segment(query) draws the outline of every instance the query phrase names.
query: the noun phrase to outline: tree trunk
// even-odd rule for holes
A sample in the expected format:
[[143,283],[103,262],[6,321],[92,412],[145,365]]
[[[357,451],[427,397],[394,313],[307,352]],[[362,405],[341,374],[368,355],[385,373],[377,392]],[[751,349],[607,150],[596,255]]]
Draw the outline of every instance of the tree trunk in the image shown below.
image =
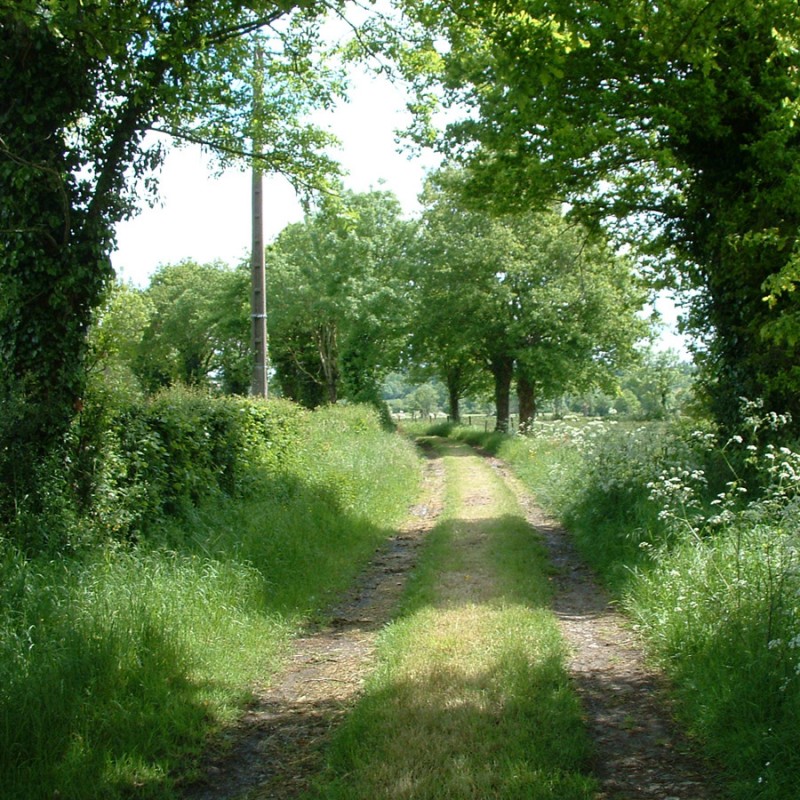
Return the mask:
[[[44,25],[16,22],[12,11],[13,34],[4,29],[0,57],[3,72],[1,106],[16,109],[13,123],[4,124],[0,146],[0,222],[3,252],[0,279],[0,522],[16,514],[22,505],[35,513],[44,497],[39,467],[49,458],[59,457],[72,421],[84,405],[86,333],[106,285],[113,276],[110,259],[114,223],[124,215],[124,174],[136,136],[149,110],[148,99],[129,97],[119,105],[104,154],[95,162],[94,189],[88,176],[77,177],[68,137],[77,113],[94,93],[93,78],[83,61]],[[167,62],[147,77],[152,86],[160,84]],[[34,108],[29,120],[23,109]]]
[[520,432],[527,432],[534,421],[537,409],[535,390],[535,383],[524,375],[519,375],[517,381],[517,391],[519,403],[519,422]]
[[499,432],[508,432],[509,428],[510,408],[510,392],[514,365],[513,358],[506,356],[491,359],[490,368],[494,378],[495,390],[496,420],[495,430]]
[[456,424],[461,423],[460,414],[460,405],[461,377],[460,370],[456,369],[448,372],[446,381],[448,393],[450,421]]

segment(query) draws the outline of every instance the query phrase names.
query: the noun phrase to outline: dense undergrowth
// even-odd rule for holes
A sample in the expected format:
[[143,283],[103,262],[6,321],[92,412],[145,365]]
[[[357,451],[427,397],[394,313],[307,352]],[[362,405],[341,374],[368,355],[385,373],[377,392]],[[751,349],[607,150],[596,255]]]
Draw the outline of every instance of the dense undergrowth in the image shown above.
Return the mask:
[[800,468],[800,453],[778,445],[781,419],[753,414],[749,432],[724,441],[713,430],[686,423],[639,426],[607,423],[541,423],[529,437],[486,436],[467,429],[455,429],[451,434],[491,449],[509,462],[545,505],[571,528],[584,554],[622,601],[647,641],[652,655],[664,668],[673,682],[682,719],[726,773],[729,796],[741,800],[786,800],[797,797],[800,768]]
[[420,472],[410,443],[385,431],[373,411],[364,407],[334,408],[309,413],[287,403],[212,398],[183,390],[174,390],[125,411],[104,434],[102,449],[93,436],[94,460],[80,450],[78,429],[73,449],[89,490],[82,500],[53,479],[47,506],[36,514],[22,510],[0,538],[0,771],[3,795],[21,800],[59,796],[72,798],[169,797],[176,779],[191,773],[190,765],[213,734],[236,715],[256,678],[263,680],[279,663],[292,632],[346,586],[414,496]]

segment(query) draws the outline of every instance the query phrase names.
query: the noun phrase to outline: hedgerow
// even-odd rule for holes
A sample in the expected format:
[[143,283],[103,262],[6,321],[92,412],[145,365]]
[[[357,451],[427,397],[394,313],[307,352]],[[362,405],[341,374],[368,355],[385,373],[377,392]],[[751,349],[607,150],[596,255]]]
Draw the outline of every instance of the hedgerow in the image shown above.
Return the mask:
[[[83,800],[136,797],[172,798],[175,780],[188,777],[207,740],[237,716],[255,683],[266,681],[284,657],[289,639],[348,585],[416,496],[420,464],[410,442],[383,429],[376,411],[360,407],[332,408],[311,413],[285,402],[209,397],[193,391],[175,389],[115,412],[116,425],[99,437],[82,436],[78,428],[64,450],[78,456],[60,473],[52,466],[47,514],[25,513],[0,531],[0,771],[5,795],[21,800],[59,796]],[[90,490],[82,501],[76,500],[76,474]]]

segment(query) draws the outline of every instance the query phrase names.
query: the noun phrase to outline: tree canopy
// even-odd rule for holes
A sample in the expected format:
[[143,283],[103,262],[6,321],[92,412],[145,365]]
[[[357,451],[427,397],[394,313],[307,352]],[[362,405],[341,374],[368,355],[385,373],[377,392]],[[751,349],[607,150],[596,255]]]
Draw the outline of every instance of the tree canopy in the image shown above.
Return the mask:
[[[611,233],[615,246],[627,244],[654,285],[675,285],[690,292],[689,327],[695,334],[711,409],[728,426],[739,422],[740,397],[761,398],[769,410],[793,413],[800,426],[800,310],[795,289],[800,278],[800,21],[795,0],[619,0],[505,0],[491,4],[477,0],[395,0],[407,24],[379,16],[363,24],[351,53],[378,50],[399,63],[418,90],[416,134],[428,141],[433,95],[462,112],[439,141],[452,160],[470,165],[459,214],[476,209],[515,214],[517,221],[497,230],[485,219],[486,239],[475,246],[503,248],[512,267],[527,214],[565,202],[587,231]],[[337,170],[327,151],[332,138],[308,121],[308,111],[329,105],[345,91],[341,61],[326,58],[322,20],[328,12],[343,13],[344,0],[321,4],[283,0],[0,0],[0,360],[0,482],[30,495],[36,486],[34,465],[58,446],[82,401],[86,378],[87,330],[112,274],[109,258],[116,223],[131,213],[141,192],[151,191],[163,148],[146,136],[151,130],[216,151],[221,163],[254,158],[262,170],[282,172],[301,189],[324,184]],[[340,305],[324,319],[336,318],[336,358],[322,356],[316,339],[294,346],[295,359],[330,400],[342,389],[352,398],[375,396],[377,376],[397,362],[401,286],[393,275],[366,279],[357,313]],[[320,254],[334,241],[343,251],[334,258],[351,266],[377,257],[364,243],[371,238],[345,213],[321,208],[308,229],[285,234],[281,247]],[[503,312],[530,293],[510,266],[502,282],[506,301],[463,296],[496,344],[505,335],[523,339],[522,324],[496,332]],[[531,346],[513,362],[522,386],[534,372],[539,385],[555,369]],[[459,382],[470,381],[481,358],[508,372],[495,355],[476,355],[455,347],[448,357],[466,369]],[[587,337],[570,340],[574,358],[599,346]],[[537,336],[539,321],[530,318],[524,336]]]
[[153,276],[148,287],[143,293],[152,311],[140,337],[139,346],[132,365],[145,389],[152,391],[178,382],[191,386],[208,386],[215,384],[229,394],[247,394],[250,382],[249,306],[248,297],[249,273],[244,265],[237,269],[230,269],[219,263],[199,264],[188,260],[178,264],[161,266]]
[[535,415],[537,400],[612,382],[614,372],[633,357],[635,343],[647,335],[647,324],[639,315],[647,297],[628,260],[613,254],[601,237],[565,220],[558,209],[495,215],[465,205],[461,195],[466,173],[444,169],[430,180],[423,196],[426,208],[422,218],[421,255],[415,275],[416,309],[413,336],[415,359],[431,362],[450,392],[451,415],[457,418],[457,399],[476,379],[476,369],[492,373],[499,428],[503,429],[508,425],[510,385],[516,375],[523,425]]
[[326,201],[302,222],[288,225],[268,252],[268,278],[271,307],[269,315],[271,356],[285,394],[306,404],[334,403],[341,395],[352,400],[373,401],[379,399],[381,379],[398,364],[405,347],[411,254],[415,246],[415,224],[402,218],[400,204],[391,192],[376,190],[364,193],[345,192]]
[[461,120],[449,124],[442,146],[472,166],[471,194],[502,209],[547,204],[555,197],[571,202],[575,214],[588,223],[605,225],[621,241],[633,242],[658,283],[675,283],[694,292],[689,324],[698,337],[713,408],[719,419],[735,425],[740,395],[761,396],[774,410],[800,412],[797,294],[800,211],[800,17],[795,0],[677,0],[659,4],[637,0],[531,0],[496,3],[433,1],[402,4],[421,30],[405,64],[420,88],[443,93],[445,101],[462,110]]

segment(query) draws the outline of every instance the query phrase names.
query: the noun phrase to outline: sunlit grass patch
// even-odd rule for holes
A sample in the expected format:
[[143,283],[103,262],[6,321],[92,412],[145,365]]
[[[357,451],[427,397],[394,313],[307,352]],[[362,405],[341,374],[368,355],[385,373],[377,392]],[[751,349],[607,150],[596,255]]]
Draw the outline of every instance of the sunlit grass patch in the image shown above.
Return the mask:
[[385,635],[385,664],[369,686],[364,699],[338,738],[332,761],[333,780],[319,792],[323,798],[557,798],[591,798],[592,782],[581,772],[587,753],[578,704],[564,675],[562,643],[551,617],[544,611],[516,605],[503,608],[469,605],[454,609],[426,609],[397,624]]

